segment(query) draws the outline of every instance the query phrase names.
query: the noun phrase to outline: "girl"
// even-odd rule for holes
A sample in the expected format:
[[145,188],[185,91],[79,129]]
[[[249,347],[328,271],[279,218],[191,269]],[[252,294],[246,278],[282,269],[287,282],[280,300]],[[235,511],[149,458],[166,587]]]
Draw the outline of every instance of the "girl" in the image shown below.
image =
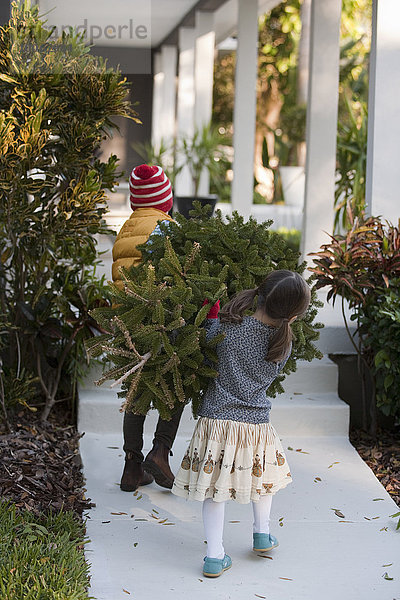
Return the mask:
[[[291,475],[279,437],[269,422],[271,403],[265,392],[285,365],[291,350],[292,336],[291,323],[306,311],[310,301],[310,288],[298,273],[285,270],[271,272],[258,288],[243,291],[223,307],[218,318],[219,302],[209,311],[206,326],[208,340],[223,332],[226,337],[217,346],[219,376],[210,382],[199,411],[199,417],[191,440],[172,488],[174,494],[203,502],[203,518],[207,547],[207,555],[204,560],[203,575],[216,578],[233,564],[223,547],[224,503],[230,499],[243,504],[252,502],[254,516],[253,531],[253,551],[264,552],[278,546],[278,540],[268,532],[272,496],[291,482]],[[252,308],[257,296],[257,308],[252,316],[242,316],[245,311]]]

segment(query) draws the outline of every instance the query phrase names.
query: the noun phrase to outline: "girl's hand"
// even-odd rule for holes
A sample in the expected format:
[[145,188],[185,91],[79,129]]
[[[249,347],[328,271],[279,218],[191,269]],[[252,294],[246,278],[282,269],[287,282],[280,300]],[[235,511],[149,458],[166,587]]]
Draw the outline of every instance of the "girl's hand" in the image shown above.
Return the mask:
[[[220,309],[220,300],[218,300],[211,308],[208,314],[207,315],[207,319],[214,319],[218,318],[218,314]],[[203,302],[202,306],[209,304],[209,302],[206,298]]]

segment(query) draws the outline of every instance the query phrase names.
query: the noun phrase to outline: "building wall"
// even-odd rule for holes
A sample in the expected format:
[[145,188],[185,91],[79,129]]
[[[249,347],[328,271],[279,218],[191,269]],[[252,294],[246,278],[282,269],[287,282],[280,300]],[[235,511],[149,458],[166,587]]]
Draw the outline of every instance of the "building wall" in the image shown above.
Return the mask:
[[0,5],[0,25],[4,25],[5,24],[9,21],[10,15],[10,2],[7,0],[1,0]]
[[131,120],[123,118],[115,118],[115,123],[120,127],[120,133],[115,131],[112,139],[104,141],[102,148],[105,157],[113,152],[120,158],[120,167],[128,176],[133,166],[140,164],[144,161],[132,147],[132,143],[138,142],[143,143],[151,140],[151,132],[153,77],[151,70],[151,61],[150,50],[141,50],[128,48],[106,47],[96,46],[91,49],[93,54],[107,58],[107,64],[115,69],[119,66],[123,74],[127,79],[130,85],[129,99],[143,124],[138,124]]

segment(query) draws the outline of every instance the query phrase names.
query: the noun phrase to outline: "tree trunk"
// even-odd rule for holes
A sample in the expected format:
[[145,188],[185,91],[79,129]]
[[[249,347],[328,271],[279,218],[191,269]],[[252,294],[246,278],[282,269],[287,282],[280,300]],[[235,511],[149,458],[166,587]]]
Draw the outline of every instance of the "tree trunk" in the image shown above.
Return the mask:
[[275,152],[274,143],[274,134],[269,129],[274,129],[278,126],[280,113],[283,102],[281,98],[277,81],[272,79],[264,84],[260,82],[259,92],[257,96],[257,111],[255,147],[255,155],[254,159],[255,169],[255,177],[262,185],[263,191],[270,202],[273,198],[274,192],[274,176],[272,171],[264,167],[262,159],[262,151],[264,136],[267,141],[268,153],[269,157],[273,156]]

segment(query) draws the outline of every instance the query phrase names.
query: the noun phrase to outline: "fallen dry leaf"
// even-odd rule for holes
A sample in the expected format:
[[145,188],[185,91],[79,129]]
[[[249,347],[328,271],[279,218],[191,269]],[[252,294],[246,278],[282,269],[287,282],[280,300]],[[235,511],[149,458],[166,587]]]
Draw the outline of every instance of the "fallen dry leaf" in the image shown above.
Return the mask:
[[236,520],[233,520],[229,521],[229,523],[240,523],[240,521]]
[[328,468],[332,468],[335,464],[341,464],[337,461],[333,462],[331,465],[330,464]]
[[112,522],[108,520],[109,521],[102,521],[102,524],[106,524]]
[[127,515],[127,513],[125,512],[112,512],[109,514],[116,515]]
[[266,555],[262,554],[258,554],[256,555],[262,558],[273,560],[273,557]]
[[255,596],[259,598],[266,599],[266,597],[261,595],[255,594]]
[[127,594],[130,595],[130,592],[123,588],[122,591]]
[[337,516],[343,519],[345,518],[345,516],[339,509],[331,508],[331,510],[333,510],[336,515]]
[[279,577],[279,579],[287,580],[292,581],[293,581],[293,579],[284,577]]
[[354,523],[353,521],[347,520],[342,520],[337,523]]

